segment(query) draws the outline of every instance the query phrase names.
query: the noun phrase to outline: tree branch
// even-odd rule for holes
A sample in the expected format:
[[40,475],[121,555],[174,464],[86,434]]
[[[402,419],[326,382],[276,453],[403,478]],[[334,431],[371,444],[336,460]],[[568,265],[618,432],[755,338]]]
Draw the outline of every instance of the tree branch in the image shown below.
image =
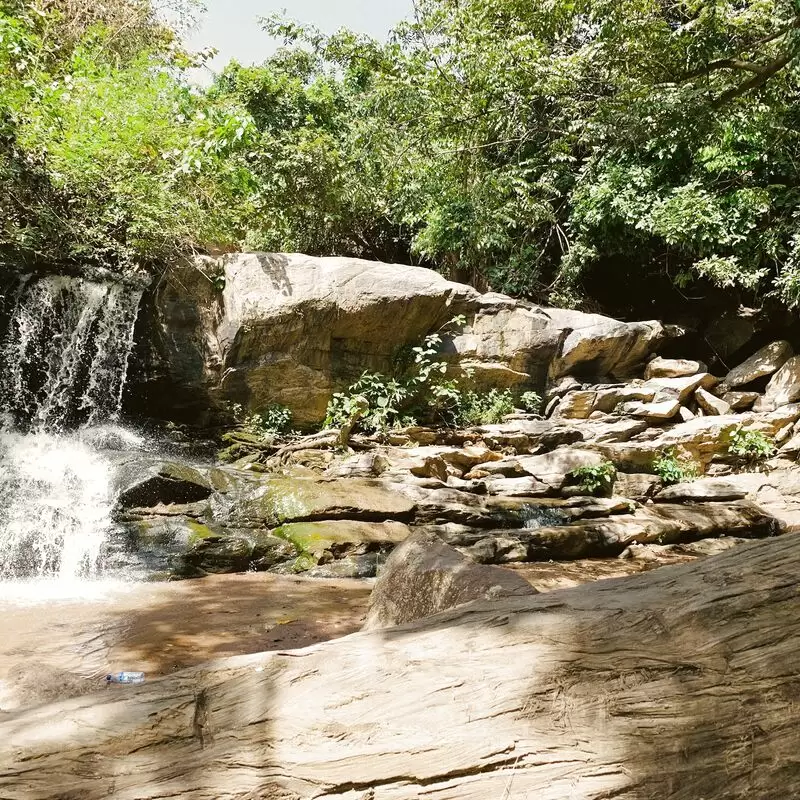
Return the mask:
[[765,84],[768,80],[784,68],[795,59],[798,53],[786,53],[763,67],[762,71],[749,80],[723,93],[713,104],[713,108],[719,108],[736,98],[748,92],[759,88]]
[[739,59],[726,58],[713,61],[701,68],[689,73],[683,77],[682,82],[686,82],[722,69],[742,70],[760,74],[765,70],[765,67],[756,63]]

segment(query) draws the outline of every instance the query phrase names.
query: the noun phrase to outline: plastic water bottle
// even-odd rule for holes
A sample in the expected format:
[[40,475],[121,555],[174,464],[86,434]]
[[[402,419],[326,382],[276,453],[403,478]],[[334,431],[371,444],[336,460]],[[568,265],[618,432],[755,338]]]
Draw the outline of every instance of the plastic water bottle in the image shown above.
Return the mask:
[[106,675],[106,683],[124,684],[128,685],[133,684],[142,684],[145,680],[145,672],[125,671],[120,672]]

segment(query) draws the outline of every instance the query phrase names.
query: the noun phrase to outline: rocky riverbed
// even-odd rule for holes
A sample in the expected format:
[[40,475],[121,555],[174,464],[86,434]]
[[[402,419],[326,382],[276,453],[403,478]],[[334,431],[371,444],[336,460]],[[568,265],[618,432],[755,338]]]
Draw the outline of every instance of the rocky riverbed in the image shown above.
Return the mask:
[[[186,279],[178,315],[168,283],[143,319],[181,347],[152,354],[173,418],[187,392],[193,396],[195,421],[215,419],[243,388],[251,403],[284,399],[302,422],[319,424],[323,397],[365,366],[380,367],[410,337],[420,337],[456,311],[466,312],[464,329],[442,344],[451,369],[481,385],[542,390],[541,413],[515,411],[496,423],[461,428],[397,427],[372,435],[319,438],[261,436],[228,424],[198,442],[196,428],[170,425],[169,441],[133,436],[114,426],[82,433],[114,475],[110,560],[123,571],[131,564],[157,582],[117,584],[92,600],[54,602],[48,610],[4,600],[5,643],[0,659],[3,710],[94,690],[108,671],[140,668],[153,678],[226,655],[302,647],[358,630],[365,619],[369,595],[389,556],[405,541],[442,544],[437,569],[462,570],[463,564],[500,565],[542,592],[716,555],[747,540],[796,532],[800,523],[800,486],[795,465],[800,448],[800,362],[788,341],[771,341],[728,370],[713,370],[699,360],[658,357],[659,346],[681,342],[682,330],[656,322],[624,323],[594,315],[543,309],[496,295],[482,295],[417,267],[391,272],[362,261],[284,257],[280,280],[293,291],[274,295],[274,259],[246,254],[225,260],[222,316],[212,320],[202,309],[209,287]],[[497,573],[489,571],[455,593],[461,600],[491,595]],[[416,593],[434,599],[427,611],[448,607],[430,583]],[[261,368],[275,357],[281,349],[282,382]],[[742,432],[754,438],[761,451],[741,451]],[[602,484],[587,486],[579,476],[598,469]],[[679,471],[667,474],[656,465],[666,454]],[[279,341],[269,337],[289,324],[295,338]],[[334,314],[335,330],[319,325]],[[304,379],[315,391],[295,391]],[[135,389],[154,385],[153,373]]]
[[[132,669],[145,671],[148,681],[209,661],[236,655],[301,648],[356,632],[364,624],[374,580],[312,578],[248,572],[241,574],[210,575],[202,579],[153,583],[108,583],[80,587],[84,596],[42,601],[42,587],[29,586],[27,593],[0,597],[5,636],[0,644],[0,714],[105,689],[106,673]],[[567,562],[544,562],[507,565],[541,593],[608,578],[618,578],[668,564],[684,563],[723,550],[735,542],[717,542],[663,549],[656,557],[630,559],[583,559]],[[107,691],[126,691],[125,687],[111,687]]]

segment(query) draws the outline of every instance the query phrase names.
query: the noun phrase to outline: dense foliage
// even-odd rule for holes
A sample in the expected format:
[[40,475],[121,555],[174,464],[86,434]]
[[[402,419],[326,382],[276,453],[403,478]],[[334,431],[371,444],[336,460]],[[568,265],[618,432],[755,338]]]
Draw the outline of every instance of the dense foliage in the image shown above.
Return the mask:
[[229,66],[207,92],[191,89],[182,74],[193,58],[181,50],[178,34],[155,15],[147,0],[16,2],[0,5],[0,124],[0,251],[18,257],[86,260],[114,267],[155,264],[184,249],[240,246],[393,259],[414,258],[462,279],[561,304],[579,304],[591,280],[668,279],[682,292],[707,281],[757,300],[772,292],[792,306],[800,302],[798,55],[800,51],[800,2],[793,0],[417,0],[415,20],[401,25],[386,45],[344,31],[331,37],[277,18],[264,21],[266,32],[284,39],[287,47],[258,67]]
[[26,261],[92,263],[124,271],[154,264],[201,241],[213,242],[230,236],[230,208],[244,195],[250,173],[237,163],[237,154],[249,132],[250,118],[231,104],[215,107],[176,76],[189,59],[179,46],[175,33],[157,18],[150,5],[139,0],[117,0],[101,4],[66,0],[39,5],[21,2],[0,4],[0,235],[0,257],[3,263]]

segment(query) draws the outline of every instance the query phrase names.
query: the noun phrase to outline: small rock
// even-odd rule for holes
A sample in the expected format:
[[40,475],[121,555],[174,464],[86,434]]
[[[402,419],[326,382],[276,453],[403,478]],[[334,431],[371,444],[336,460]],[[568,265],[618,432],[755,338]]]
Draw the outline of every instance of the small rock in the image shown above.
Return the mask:
[[545,410],[545,417],[548,418],[552,417],[561,404],[561,398],[557,396],[551,399],[547,404]]
[[793,424],[788,424],[778,430],[774,437],[775,444],[779,446],[786,442],[790,439],[792,432],[793,428]]
[[493,450],[481,444],[475,445],[466,445],[460,449],[449,451],[444,451],[440,454],[440,458],[444,461],[446,465],[453,467],[461,471],[466,471],[480,464],[495,461],[499,461],[505,458],[504,454]]
[[696,416],[691,410],[682,405],[678,412],[678,417],[681,422],[687,422],[695,418]]
[[204,573],[223,574],[247,571],[252,558],[253,544],[248,539],[242,536],[210,535],[198,540],[183,557],[184,566],[178,571],[187,576],[201,575]]
[[548,388],[545,393],[545,401],[548,403],[555,398],[560,398],[572,390],[579,389],[581,386],[580,382],[572,376],[566,376],[559,379]]
[[560,448],[549,453],[535,456],[522,457],[518,459],[518,463],[526,473],[533,476],[542,482],[556,489],[560,489],[565,482],[568,474],[578,468],[589,466],[596,466],[602,464],[605,460],[601,454],[590,450],[583,450],[575,448]]
[[349,458],[340,463],[331,465],[325,472],[326,477],[337,477],[341,478],[350,477],[355,478],[359,477],[366,478],[377,477],[387,470],[388,463],[385,457],[380,454],[372,452],[365,452]]
[[648,421],[662,421],[671,419],[677,415],[681,407],[680,402],[676,399],[669,399],[648,403],[626,403],[619,407],[622,412],[638,418],[644,419]]
[[426,457],[421,464],[416,465],[411,468],[411,473],[417,477],[430,478],[435,478],[445,483],[448,478],[448,471],[447,466],[441,457]]
[[656,497],[656,502],[677,502],[689,500],[699,502],[716,502],[738,500],[746,497],[748,493],[747,489],[721,478],[702,478],[695,481],[683,482],[666,487],[660,491]]
[[661,479],[655,475],[643,473],[622,473],[618,472],[615,481],[614,490],[616,495],[634,500],[641,501],[653,496],[661,486]]
[[560,400],[562,401],[553,415],[555,417],[569,419],[584,419],[588,418],[594,409],[594,405],[597,393],[593,391],[570,391]]
[[759,378],[773,374],[783,366],[793,355],[793,350],[788,341],[780,340],[768,344],[729,372],[722,381],[722,386],[727,390],[746,385]]
[[731,413],[731,409],[728,403],[721,399],[716,397],[701,387],[699,387],[695,392],[694,396],[699,406],[709,415],[725,415]]
[[724,392],[722,398],[730,407],[734,411],[741,411],[751,408],[761,395],[757,392],[735,391]]
[[781,455],[792,456],[796,456],[800,451],[800,433],[795,433],[780,449]]
[[499,461],[493,461],[478,465],[463,477],[468,480],[484,478],[491,475],[507,477],[519,477],[525,475],[525,471],[517,459],[507,458]]
[[699,386],[709,390],[718,382],[716,378],[708,373],[700,373],[694,376],[670,378],[657,378],[647,381],[643,386],[655,388],[661,396],[665,395],[676,398],[681,403],[685,403]]
[[654,378],[665,378],[686,377],[695,375],[699,373],[708,371],[706,365],[699,361],[679,359],[668,359],[657,357],[649,362],[646,366],[644,376],[646,380]]
[[485,486],[488,494],[509,497],[541,497],[546,496],[552,491],[549,485],[540,481],[533,477],[528,476],[517,478],[491,478],[485,481]]
[[488,536],[469,546],[458,550],[478,564],[496,564],[525,562],[527,556],[527,545],[519,540],[511,537],[497,536]]
[[174,462],[166,462],[154,466],[148,475],[137,480],[119,494],[118,503],[121,508],[141,508],[152,507],[162,504],[166,505],[191,503],[206,499],[213,493],[213,488],[207,479],[197,470],[187,465]]
[[590,421],[581,426],[583,441],[595,443],[622,442],[628,441],[637,435],[647,430],[648,426],[647,421],[624,418],[608,418],[602,421]]
[[642,388],[634,386],[624,386],[598,390],[596,393],[595,408],[600,411],[608,413],[613,412],[621,403],[636,402],[650,402],[654,400],[656,392],[654,388]]
[[295,557],[297,553],[296,547],[289,542],[266,533],[261,533],[256,536],[252,550],[250,567],[259,571],[266,570],[278,564]]
[[447,487],[454,488],[463,491],[483,495],[487,493],[487,487],[486,483],[480,480],[466,480],[450,475],[444,485]]
[[779,407],[793,402],[800,399],[800,356],[795,356],[788,359],[773,376],[768,383],[764,396],[758,399],[754,405],[754,411],[771,411]]
[[536,590],[519,575],[502,568],[476,564],[430,532],[418,531],[393,551],[376,583],[370,598],[370,605],[364,628],[366,630],[389,627],[424,618],[439,612],[474,600],[513,596],[526,596],[536,594]]
[[305,577],[326,579],[345,578],[353,578],[362,579],[375,577],[378,571],[388,558],[384,552],[376,552],[359,555],[352,555],[341,559],[318,565],[303,573]]

